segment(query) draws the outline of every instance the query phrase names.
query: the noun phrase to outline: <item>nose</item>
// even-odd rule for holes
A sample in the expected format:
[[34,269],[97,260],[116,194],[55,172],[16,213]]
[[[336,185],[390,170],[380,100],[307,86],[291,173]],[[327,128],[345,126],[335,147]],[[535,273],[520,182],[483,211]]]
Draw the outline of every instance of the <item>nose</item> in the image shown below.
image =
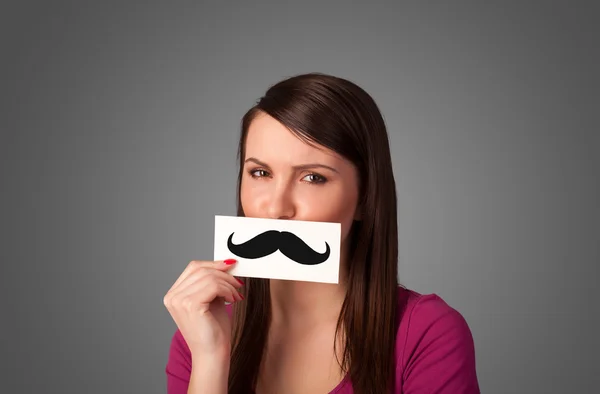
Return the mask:
[[269,218],[276,219],[292,219],[295,215],[295,205],[293,199],[293,192],[292,187],[288,185],[285,181],[281,180],[280,182],[273,182],[273,187],[270,192],[269,200],[267,203],[267,214]]

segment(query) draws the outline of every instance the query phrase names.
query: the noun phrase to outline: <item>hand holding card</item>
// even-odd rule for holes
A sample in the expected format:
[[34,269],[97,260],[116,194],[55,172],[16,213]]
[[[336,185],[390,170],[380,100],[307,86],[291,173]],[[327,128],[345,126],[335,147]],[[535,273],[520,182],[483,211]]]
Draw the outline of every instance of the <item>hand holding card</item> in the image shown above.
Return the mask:
[[191,261],[164,297],[164,304],[176,323],[192,353],[196,356],[203,356],[212,357],[216,355],[228,355],[231,341],[231,324],[223,300],[231,303],[244,299],[237,290],[244,284],[232,276],[230,272],[236,261],[232,260],[223,260],[219,261]]

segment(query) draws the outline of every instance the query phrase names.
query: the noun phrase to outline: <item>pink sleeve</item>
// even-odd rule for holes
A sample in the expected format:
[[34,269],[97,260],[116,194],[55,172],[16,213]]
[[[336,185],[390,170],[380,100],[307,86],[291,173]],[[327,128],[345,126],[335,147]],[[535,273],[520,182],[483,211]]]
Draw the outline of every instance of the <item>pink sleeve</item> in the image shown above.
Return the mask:
[[191,370],[191,355],[188,347],[180,331],[178,329],[172,337],[168,359],[165,370],[167,379],[167,394],[186,394],[188,388]]
[[431,394],[438,393],[467,394],[480,394],[476,371],[475,352],[473,338],[466,321],[460,313],[452,308],[436,295],[425,295],[420,297],[410,312],[410,316],[406,327],[404,347],[399,365],[401,376],[403,394]]

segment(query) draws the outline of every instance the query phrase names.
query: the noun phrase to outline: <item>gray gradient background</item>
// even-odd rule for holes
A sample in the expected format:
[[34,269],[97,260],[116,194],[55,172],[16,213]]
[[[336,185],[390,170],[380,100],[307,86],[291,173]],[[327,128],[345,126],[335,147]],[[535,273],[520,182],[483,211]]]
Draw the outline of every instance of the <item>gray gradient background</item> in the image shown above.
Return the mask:
[[278,6],[225,2],[126,6],[105,3],[3,2],[0,11],[2,113],[0,131],[2,309],[0,391],[15,393],[161,393],[165,391],[164,366],[175,325],[161,302],[164,294],[191,259],[212,259],[213,215],[235,213],[236,146],[240,118],[271,83],[298,73],[318,70],[354,80],[374,96],[388,123],[399,198],[400,281],[416,291],[439,294],[466,317],[475,338],[480,384],[484,393],[591,393],[599,388],[599,325],[596,287],[600,257],[598,85],[598,7],[590,3],[475,2],[454,1],[374,4],[278,2]]

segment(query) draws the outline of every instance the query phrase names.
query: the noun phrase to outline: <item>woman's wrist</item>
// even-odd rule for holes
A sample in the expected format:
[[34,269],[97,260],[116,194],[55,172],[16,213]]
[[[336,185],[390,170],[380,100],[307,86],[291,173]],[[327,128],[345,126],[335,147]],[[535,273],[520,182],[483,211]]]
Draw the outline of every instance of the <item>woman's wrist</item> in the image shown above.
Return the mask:
[[192,361],[197,360],[201,363],[207,362],[213,360],[219,362],[225,362],[229,363],[231,352],[230,346],[224,346],[224,347],[213,349],[209,351],[202,349],[197,349],[193,347],[190,347],[190,353]]
[[230,367],[230,361],[229,352],[223,352],[215,353],[192,353],[192,364],[188,394],[196,393],[227,394],[229,373]]

